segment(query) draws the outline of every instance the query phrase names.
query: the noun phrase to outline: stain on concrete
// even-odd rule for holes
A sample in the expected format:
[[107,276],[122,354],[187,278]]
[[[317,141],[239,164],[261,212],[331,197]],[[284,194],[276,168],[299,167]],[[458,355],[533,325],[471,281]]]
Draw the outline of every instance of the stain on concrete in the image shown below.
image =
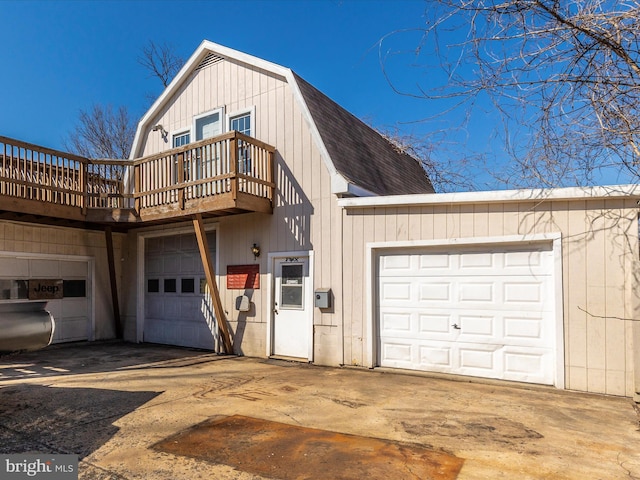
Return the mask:
[[344,399],[332,398],[330,400],[339,405],[345,406],[349,408],[355,409],[367,406],[367,404],[360,402],[352,401]]
[[229,395],[228,390],[237,390],[246,385],[260,381],[262,379],[251,376],[236,376],[238,377],[220,375],[222,376],[211,377],[206,383],[199,386],[198,391],[193,394],[194,397],[199,398],[206,399],[210,397],[217,396],[223,391],[225,395]]
[[331,479],[339,480],[369,478],[410,479],[432,479],[451,480],[456,478],[462,467],[464,460],[455,456],[430,450],[420,445],[359,436],[297,426],[242,416],[233,415],[229,417],[213,418],[159,442],[153,447],[158,451],[195,458],[233,467],[241,471],[283,480],[306,479],[310,480]]
[[443,416],[421,420],[407,420],[402,422],[402,427],[406,433],[416,436],[428,436],[461,437],[467,439],[472,439],[490,444],[501,443],[509,443],[538,440],[544,438],[543,435],[521,423],[501,416],[490,416],[478,414],[457,414],[453,417],[442,412]]

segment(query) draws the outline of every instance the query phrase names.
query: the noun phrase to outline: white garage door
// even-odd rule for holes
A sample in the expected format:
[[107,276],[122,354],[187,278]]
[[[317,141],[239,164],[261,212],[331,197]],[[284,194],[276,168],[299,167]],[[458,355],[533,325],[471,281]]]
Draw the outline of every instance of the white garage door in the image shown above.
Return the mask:
[[[91,306],[88,285],[88,262],[53,261],[31,260],[32,276],[36,278],[57,277],[63,279],[63,299],[49,300],[46,307],[51,313],[56,321],[53,343],[87,340],[90,338],[90,310]],[[54,273],[57,264],[59,274]]]
[[379,326],[378,347],[378,361],[380,366],[459,374],[553,385],[555,358],[555,320],[553,253],[550,246],[473,250],[390,252],[379,256],[378,309]]
[[[212,304],[204,290],[206,283],[204,272],[196,240],[195,233],[181,235],[147,238],[145,246],[145,317],[143,339],[147,342],[190,347],[215,350],[217,337],[217,326]],[[211,255],[215,260],[215,232],[209,232],[207,237]]]
[[85,260],[77,260],[45,258],[12,257],[0,257],[0,301],[11,301],[28,300],[28,279],[63,279],[63,299],[47,300],[46,309],[53,315],[55,322],[55,327],[53,343],[88,340],[91,335],[91,325],[90,321],[91,307],[89,273],[89,263]]

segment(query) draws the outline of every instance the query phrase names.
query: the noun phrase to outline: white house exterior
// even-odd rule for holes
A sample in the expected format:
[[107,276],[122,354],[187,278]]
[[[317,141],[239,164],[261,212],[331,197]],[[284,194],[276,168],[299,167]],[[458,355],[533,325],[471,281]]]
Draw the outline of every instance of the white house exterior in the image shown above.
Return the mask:
[[[206,288],[207,265],[193,228],[202,227],[233,349],[236,354],[286,358],[324,365],[378,367],[552,385],[561,388],[634,397],[640,390],[640,301],[638,297],[638,204],[640,189],[631,186],[445,194],[435,194],[419,165],[288,69],[205,40],[138,125],[130,161],[137,166],[145,159],[164,158],[166,170],[130,170],[126,182],[136,202],[133,211],[119,207],[90,225],[114,228],[107,236],[80,221],[68,226],[35,224],[43,218],[10,212],[10,203],[0,203],[0,281],[38,276],[86,281],[86,301],[60,299],[59,317],[86,332],[83,336],[59,337],[59,341],[115,338],[114,306],[119,310],[125,339],[223,351],[223,339],[214,304],[217,296]],[[256,150],[241,150],[248,137],[236,137],[240,150],[217,146],[213,154],[203,142],[236,130],[254,139],[273,154],[273,179],[259,180],[257,190],[274,188],[270,206],[204,209],[198,195],[215,194],[233,176],[238,192],[260,166]],[[148,199],[134,194],[145,189],[180,203],[168,203],[147,216],[136,208]],[[189,195],[153,185],[161,176],[169,185],[191,177]],[[204,182],[229,154],[235,166],[215,183]],[[108,292],[112,277],[117,285],[115,298]],[[110,250],[116,261],[106,262]]]

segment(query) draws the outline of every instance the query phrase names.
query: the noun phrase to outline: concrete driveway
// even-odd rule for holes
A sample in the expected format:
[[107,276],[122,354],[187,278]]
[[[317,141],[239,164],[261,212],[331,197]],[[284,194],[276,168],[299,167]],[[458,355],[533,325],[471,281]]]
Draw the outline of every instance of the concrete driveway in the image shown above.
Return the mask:
[[[80,456],[80,479],[232,479],[299,478],[276,472],[272,475],[259,474],[240,463],[234,466],[211,461],[206,451],[221,448],[200,444],[200,456],[185,450],[178,454],[158,446],[176,443],[196,425],[228,418],[246,418],[321,431],[348,434],[349,438],[378,439],[460,459],[461,469],[437,478],[490,479],[640,479],[640,436],[637,413],[631,399],[559,391],[551,388],[506,384],[490,384],[352,368],[327,368],[281,361],[238,357],[220,357],[209,353],[169,347],[114,342],[50,347],[43,351],[0,357],[0,453],[72,453]],[[317,471],[310,478],[337,478],[334,474]],[[285,461],[300,462],[289,450]],[[242,453],[242,446],[235,445],[233,453]],[[409,473],[403,478],[421,478]],[[267,456],[279,456],[277,450]]]

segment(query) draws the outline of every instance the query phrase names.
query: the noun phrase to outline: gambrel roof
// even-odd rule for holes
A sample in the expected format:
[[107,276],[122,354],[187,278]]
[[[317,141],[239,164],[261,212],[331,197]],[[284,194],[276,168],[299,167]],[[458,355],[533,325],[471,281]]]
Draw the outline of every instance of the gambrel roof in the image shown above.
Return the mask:
[[212,53],[218,58],[227,58],[283,77],[290,86],[309,127],[331,177],[332,193],[341,196],[391,195],[435,192],[424,170],[416,159],[397,150],[387,139],[326,96],[288,68],[261,59],[205,40],[201,44],[163,93],[139,122],[130,157],[135,158],[140,157],[143,146],[143,136],[150,127],[156,113],[168,103],[193,71]]
[[397,150],[391,143],[377,132],[294,73],[294,77],[317,129],[335,167],[347,181],[376,194],[383,195],[434,193],[433,188],[424,170],[414,158]]

